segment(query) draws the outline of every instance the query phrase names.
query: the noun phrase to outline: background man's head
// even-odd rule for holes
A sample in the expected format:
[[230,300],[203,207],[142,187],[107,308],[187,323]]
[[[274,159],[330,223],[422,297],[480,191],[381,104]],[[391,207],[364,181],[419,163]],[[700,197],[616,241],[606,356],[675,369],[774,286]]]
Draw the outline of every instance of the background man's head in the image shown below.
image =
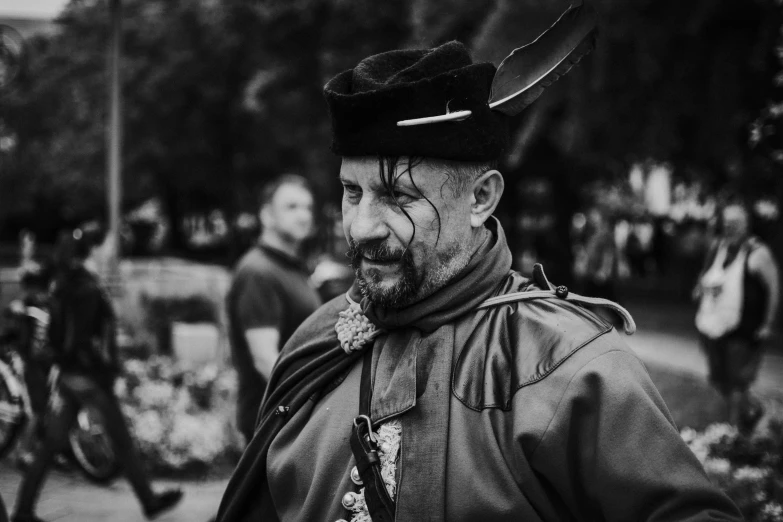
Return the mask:
[[726,239],[731,242],[738,242],[743,240],[750,234],[751,220],[750,212],[747,206],[741,202],[731,202],[724,207],[721,216],[722,220],[723,234]]
[[314,200],[310,186],[307,180],[299,175],[287,174],[278,178],[264,187],[260,194],[259,217],[262,227],[262,234],[272,234],[289,244],[300,244],[312,235],[314,228]]

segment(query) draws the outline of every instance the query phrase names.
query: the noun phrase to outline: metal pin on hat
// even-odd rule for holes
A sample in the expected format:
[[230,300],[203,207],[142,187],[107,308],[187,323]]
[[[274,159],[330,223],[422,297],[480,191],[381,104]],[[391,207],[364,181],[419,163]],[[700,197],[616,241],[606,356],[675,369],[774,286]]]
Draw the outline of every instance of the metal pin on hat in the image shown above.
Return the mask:
[[451,112],[449,106],[452,100],[449,100],[446,105],[446,114],[435,116],[398,121],[396,126],[411,126],[450,121],[461,121],[469,117],[473,113],[469,110],[466,110]]
[[413,119],[398,121],[396,126],[411,126],[427,124],[448,121],[460,121],[469,117],[473,113],[469,110],[464,110],[437,116],[428,117]]

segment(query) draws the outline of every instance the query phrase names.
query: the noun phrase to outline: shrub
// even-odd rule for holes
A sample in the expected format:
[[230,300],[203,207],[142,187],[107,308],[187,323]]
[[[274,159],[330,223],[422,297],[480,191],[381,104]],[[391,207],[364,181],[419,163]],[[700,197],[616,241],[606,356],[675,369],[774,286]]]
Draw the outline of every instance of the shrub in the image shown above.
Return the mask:
[[145,310],[147,328],[154,333],[159,354],[172,354],[172,322],[198,323],[202,322],[219,323],[217,312],[213,303],[208,297],[199,295],[192,296],[180,297],[171,296],[147,298],[143,299],[143,306]]
[[712,424],[705,431],[700,432],[687,428],[681,432],[682,437],[703,465],[710,479],[728,494],[737,505],[748,522],[762,522],[783,521],[783,421],[772,421],[766,435],[753,437],[740,434],[736,428],[727,424]]
[[220,370],[215,363],[195,370],[179,367],[169,357],[157,356],[145,361],[131,360],[126,362],[125,374],[118,383],[118,394],[125,414],[136,436],[142,456],[154,472],[160,475],[179,475],[206,472],[210,470],[233,467],[242,451],[241,438],[236,429],[234,420],[236,385],[234,371]]

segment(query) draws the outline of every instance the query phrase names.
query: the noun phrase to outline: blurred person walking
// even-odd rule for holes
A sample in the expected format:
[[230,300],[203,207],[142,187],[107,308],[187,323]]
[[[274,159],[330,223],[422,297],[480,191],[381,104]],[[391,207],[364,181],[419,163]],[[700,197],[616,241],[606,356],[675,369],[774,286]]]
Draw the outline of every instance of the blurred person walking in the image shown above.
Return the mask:
[[614,276],[617,257],[613,233],[607,218],[599,208],[593,207],[587,213],[586,233],[583,245],[578,253],[575,272],[576,278],[582,280],[584,294],[614,300]]
[[51,317],[49,327],[49,340],[55,363],[59,369],[59,393],[45,419],[45,437],[22,481],[13,522],[41,522],[35,514],[35,505],[49,468],[57,452],[65,447],[70,426],[74,423],[78,412],[83,405],[92,405],[100,411],[126,475],[142,505],[145,516],[151,519],[176,505],[182,497],[182,491],[176,490],[154,493],[143,469],[141,461],[113,390],[114,382],[120,368],[115,340],[115,319],[111,302],[103,291],[95,274],[88,270],[90,256],[98,242],[97,234],[89,234],[77,228],[72,234],[61,234],[56,257],[56,272],[50,302]]
[[52,354],[48,342],[50,268],[30,259],[19,268],[19,275],[22,294],[20,300],[14,301],[11,305],[14,322],[13,331],[13,339],[23,362],[25,386],[29,397],[33,416],[32,421],[27,428],[19,463],[24,466],[29,465],[32,461],[35,445],[43,439],[43,417],[47,406],[48,390],[48,376],[52,361]]
[[313,196],[307,180],[300,176],[289,174],[280,177],[263,188],[261,193],[259,215],[263,230],[258,243],[237,264],[227,298],[232,356],[239,380],[237,418],[238,428],[248,442],[252,438],[257,414],[268,380],[281,348],[296,329],[320,304],[320,299],[309,278],[309,273],[301,257],[303,244],[314,231]]
[[699,302],[696,324],[708,362],[710,383],[724,396],[729,422],[746,431],[751,431],[763,414],[763,407],[748,391],[758,374],[764,345],[771,337],[780,299],[778,268],[770,250],[759,238],[751,234],[751,212],[744,204],[733,202],[725,206],[721,214],[723,229],[722,233],[709,248],[693,295]]

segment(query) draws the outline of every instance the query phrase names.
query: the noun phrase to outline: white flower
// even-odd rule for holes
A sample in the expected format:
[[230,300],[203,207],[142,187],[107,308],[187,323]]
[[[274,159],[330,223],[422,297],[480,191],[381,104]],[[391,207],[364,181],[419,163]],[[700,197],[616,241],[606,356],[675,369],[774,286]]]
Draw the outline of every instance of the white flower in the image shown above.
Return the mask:
[[154,410],[148,410],[135,417],[133,421],[134,431],[138,441],[143,447],[144,445],[157,447],[162,445],[165,432],[165,427],[160,415]]
[[692,443],[693,441],[697,439],[698,435],[699,435],[697,431],[691,428],[684,428],[680,433],[683,440],[688,444]]
[[146,409],[158,407],[165,407],[171,403],[174,393],[174,389],[172,385],[167,382],[155,381],[148,381],[141,384],[136,390],[135,394],[140,403],[142,409]]
[[711,445],[719,443],[731,443],[735,441],[738,435],[738,430],[736,427],[726,423],[717,423],[709,426],[705,431],[703,436],[707,444],[711,446]]
[[726,475],[730,472],[731,468],[731,463],[726,459],[712,459],[708,458],[704,463],[705,470],[708,474],[715,475]]
[[187,456],[188,460],[205,462],[209,462],[219,455],[227,444],[224,426],[220,419],[210,415],[201,415],[197,416],[185,414],[176,416],[169,440],[171,447],[174,451]]
[[738,481],[753,482],[758,482],[766,478],[769,474],[769,469],[763,468],[759,468],[748,466],[744,466],[734,471],[733,478]]
[[216,379],[215,388],[216,392],[221,395],[229,395],[233,393],[237,390],[237,376],[235,372],[224,372]]
[[770,502],[764,506],[761,513],[762,517],[761,520],[766,521],[773,522],[773,521],[777,522],[783,520],[783,506],[776,502]]

